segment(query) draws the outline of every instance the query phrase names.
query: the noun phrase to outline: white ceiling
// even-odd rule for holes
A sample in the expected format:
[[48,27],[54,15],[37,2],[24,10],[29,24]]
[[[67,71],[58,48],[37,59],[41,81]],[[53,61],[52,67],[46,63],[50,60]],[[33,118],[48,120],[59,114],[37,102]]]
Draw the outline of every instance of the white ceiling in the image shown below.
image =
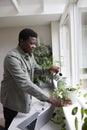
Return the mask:
[[62,14],[67,3],[66,1],[68,0],[0,0],[0,27],[12,27],[19,26],[36,25],[48,24],[52,21],[58,21],[61,15]]

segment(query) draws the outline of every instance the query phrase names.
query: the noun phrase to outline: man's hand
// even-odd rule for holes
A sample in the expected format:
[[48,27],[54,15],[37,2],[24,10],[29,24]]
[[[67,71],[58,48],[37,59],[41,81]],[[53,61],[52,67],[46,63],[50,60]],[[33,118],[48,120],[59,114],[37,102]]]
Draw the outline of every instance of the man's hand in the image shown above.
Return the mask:
[[61,105],[60,101],[57,99],[55,99],[51,97],[48,99],[48,102],[57,107],[60,107]]
[[70,99],[63,100],[62,102],[56,98],[49,97],[51,98],[48,99],[48,102],[57,107],[61,107],[71,105],[72,103]]
[[65,107],[71,105],[72,105],[72,101],[70,99],[67,99],[63,100],[62,106]]
[[58,73],[60,69],[60,67],[54,66],[50,68],[49,69],[50,73]]

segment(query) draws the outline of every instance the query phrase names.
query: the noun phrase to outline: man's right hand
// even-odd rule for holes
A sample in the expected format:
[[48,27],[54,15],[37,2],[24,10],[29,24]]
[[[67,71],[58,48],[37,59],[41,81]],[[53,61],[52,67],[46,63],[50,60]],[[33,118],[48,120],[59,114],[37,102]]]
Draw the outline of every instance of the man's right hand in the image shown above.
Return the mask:
[[48,100],[48,102],[57,107],[61,107],[65,106],[72,105],[72,103],[70,99],[63,100],[62,102],[56,98],[50,97]]

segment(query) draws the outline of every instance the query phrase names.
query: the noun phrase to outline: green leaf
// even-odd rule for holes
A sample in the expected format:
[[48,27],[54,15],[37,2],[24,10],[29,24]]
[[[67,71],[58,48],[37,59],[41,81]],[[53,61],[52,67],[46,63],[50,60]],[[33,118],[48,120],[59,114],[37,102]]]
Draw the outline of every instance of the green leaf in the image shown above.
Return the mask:
[[78,130],[78,119],[79,118],[75,117],[75,129]]
[[56,109],[55,112],[58,114],[61,112],[60,109]]
[[78,111],[78,107],[74,107],[72,110],[72,115],[76,115],[76,114]]
[[76,84],[76,86],[79,86],[79,84]]
[[82,130],[87,130],[87,122],[85,122],[84,124],[83,122]]
[[84,112],[87,116],[87,109],[84,109]]
[[51,121],[55,122],[54,123],[59,125],[63,123],[62,122],[60,119],[52,118],[51,117]]
[[61,130],[66,130],[66,128],[61,128]]
[[64,122],[61,126],[62,128],[66,128],[66,124]]
[[85,99],[86,97],[87,99],[87,93],[86,93],[83,95]]
[[87,117],[85,117],[84,121],[87,125]]
[[84,108],[82,106],[81,111],[81,119],[83,119],[84,115]]
[[83,80],[81,78],[80,80],[80,84],[82,87],[83,83]]

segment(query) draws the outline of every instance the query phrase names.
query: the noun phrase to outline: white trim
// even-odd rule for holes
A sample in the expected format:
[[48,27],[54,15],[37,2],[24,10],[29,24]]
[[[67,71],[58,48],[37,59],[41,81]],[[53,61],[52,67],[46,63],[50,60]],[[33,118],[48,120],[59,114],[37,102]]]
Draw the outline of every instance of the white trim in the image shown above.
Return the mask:
[[80,65],[79,56],[80,52],[79,51],[80,47],[79,43],[81,42],[81,37],[80,39],[81,33],[81,26],[80,28],[81,21],[79,15],[78,7],[76,3],[71,3],[73,4],[70,4],[66,7],[68,7],[65,11],[62,17],[61,16],[60,25],[60,51],[61,49],[61,45],[62,41],[64,44],[64,35],[63,37],[64,33],[63,34],[64,30],[62,28],[64,25],[68,15],[69,22],[70,38],[70,47],[69,45],[70,49],[69,47],[70,51],[70,71],[71,69],[70,74],[72,75],[70,75],[72,86],[74,86],[75,87],[78,82],[79,84],[80,76]]
[[18,4],[17,0],[11,0],[14,6],[18,12],[19,14],[21,11]]
[[60,61],[59,47],[59,32],[58,31],[59,27],[59,23],[57,22],[51,22],[51,33],[52,37],[51,35],[52,39],[52,50],[53,54],[52,52],[53,56],[53,63],[54,65],[58,65],[60,64],[56,61]]

